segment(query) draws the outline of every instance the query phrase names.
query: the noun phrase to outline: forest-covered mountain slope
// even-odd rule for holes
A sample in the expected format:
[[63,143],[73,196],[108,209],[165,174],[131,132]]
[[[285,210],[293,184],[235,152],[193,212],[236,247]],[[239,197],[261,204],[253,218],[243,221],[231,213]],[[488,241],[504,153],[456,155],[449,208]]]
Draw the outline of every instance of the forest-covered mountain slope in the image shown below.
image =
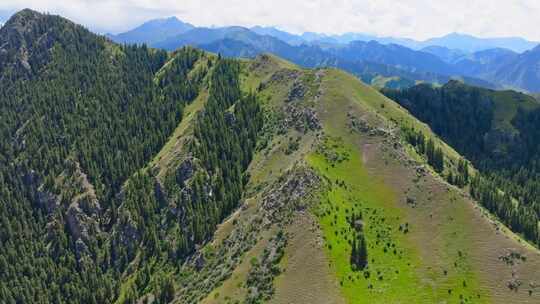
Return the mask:
[[[472,192],[481,200],[508,225],[517,231],[522,233],[532,242],[540,246],[540,237],[538,227],[540,213],[538,167],[540,138],[537,129],[538,119],[540,111],[540,103],[533,97],[513,91],[495,91],[472,87],[455,81],[437,89],[427,85],[420,85],[404,90],[382,90],[388,97],[397,101],[414,115],[429,125],[434,131],[466,157],[486,175],[485,179],[475,181],[475,185],[484,192],[491,188],[489,195]],[[498,198],[496,187],[499,188],[509,195]],[[496,205],[492,201],[502,201]]]
[[456,302],[495,303],[537,303],[540,297],[540,251],[500,223],[480,195],[480,205],[467,193],[490,193],[475,186],[480,174],[459,154],[401,106],[351,75],[336,69],[305,69],[268,54],[249,60],[229,59],[188,47],[169,52],[138,46],[120,46],[60,17],[24,10],[13,16],[0,31],[0,141],[0,301],[7,303],[383,303],[395,302],[420,303]]

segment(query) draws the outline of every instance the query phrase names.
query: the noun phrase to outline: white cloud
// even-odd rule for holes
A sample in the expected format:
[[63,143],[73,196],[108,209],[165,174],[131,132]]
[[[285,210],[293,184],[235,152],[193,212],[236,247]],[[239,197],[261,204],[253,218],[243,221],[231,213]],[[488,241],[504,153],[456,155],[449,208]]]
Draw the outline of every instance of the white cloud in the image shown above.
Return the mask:
[[175,15],[185,21],[204,26],[217,25],[275,25],[294,32],[312,31],[329,33],[362,32],[386,36],[401,36],[422,39],[454,32],[470,33],[479,36],[520,36],[540,41],[540,33],[537,28],[540,17],[540,1],[534,0],[406,0],[399,1],[393,0],[274,0],[268,1],[252,0],[50,0],[1,0],[0,10],[14,10],[28,7],[42,11],[60,14],[95,30],[117,32],[126,30],[152,18]]

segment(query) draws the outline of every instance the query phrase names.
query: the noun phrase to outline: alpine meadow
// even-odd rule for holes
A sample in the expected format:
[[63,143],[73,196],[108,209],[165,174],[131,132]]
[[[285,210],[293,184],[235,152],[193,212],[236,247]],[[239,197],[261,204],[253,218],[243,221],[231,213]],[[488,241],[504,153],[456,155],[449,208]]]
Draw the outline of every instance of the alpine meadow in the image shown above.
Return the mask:
[[[285,31],[301,19],[305,30],[315,26],[306,11],[304,19],[290,17],[290,27],[266,26],[280,11],[285,19],[291,14],[280,0],[273,11],[253,13],[251,4],[238,9],[238,16],[215,16],[211,27],[202,10],[210,3],[163,4],[114,0],[105,0],[98,4],[65,1],[21,4],[8,0],[0,10],[0,303],[162,304],[167,303],[281,304],[432,303],[540,303],[540,46],[527,31],[522,38],[453,33],[424,40],[402,36],[406,29],[391,36],[378,32],[381,22],[367,19],[365,29],[344,16],[339,25],[355,24],[356,32],[337,31],[329,27],[327,33]],[[540,6],[530,3],[529,18],[539,20]],[[120,24],[124,30],[108,34],[103,30]],[[408,13],[393,9],[379,18]],[[377,7],[374,0],[350,2]],[[330,27],[337,13],[322,21]],[[418,10],[418,25],[428,11]],[[310,4],[313,9],[325,6],[318,0]],[[231,1],[223,15],[238,6]],[[147,20],[133,28],[133,20]]]

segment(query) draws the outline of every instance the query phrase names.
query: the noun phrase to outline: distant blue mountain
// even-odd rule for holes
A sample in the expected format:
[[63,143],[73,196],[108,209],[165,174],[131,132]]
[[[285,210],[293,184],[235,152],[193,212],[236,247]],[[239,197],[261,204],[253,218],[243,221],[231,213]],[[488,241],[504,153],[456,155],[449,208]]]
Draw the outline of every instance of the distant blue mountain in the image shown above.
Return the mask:
[[[424,72],[445,75],[452,75],[457,74],[453,67],[434,55],[424,52],[417,51],[395,44],[385,45],[372,40],[368,42],[360,41],[355,41],[345,44],[333,44],[327,39],[319,39],[318,44],[311,44],[291,45],[282,40],[270,35],[260,35],[249,29],[242,27],[233,26],[220,28],[196,28],[181,34],[151,45],[155,47],[171,50],[188,45],[201,47],[212,46],[213,50],[223,48],[224,54],[231,54],[242,55],[265,52],[270,52],[298,63],[303,63],[307,61],[297,57],[293,54],[297,52],[299,56],[316,57],[314,65],[324,62],[328,62],[330,58],[349,62],[366,61],[393,66],[412,72]],[[234,47],[239,47],[238,52],[234,53]],[[252,49],[247,51],[246,46]]]
[[283,41],[291,45],[299,45],[306,42],[306,40],[301,37],[301,36],[289,33],[285,31],[280,30],[274,27],[267,27],[255,26],[250,28],[250,30],[260,35],[266,35],[274,37]]
[[416,49],[420,48],[420,42],[411,39],[405,38],[383,37],[361,33],[357,33],[351,32],[338,35],[329,35],[310,32],[306,32],[300,36],[305,40],[309,42],[316,43],[320,42],[327,43],[331,43],[346,44],[350,43],[354,41],[363,41],[367,42],[372,41],[376,41],[383,44],[396,44],[404,46],[409,48]]
[[119,43],[134,43],[138,44],[143,43],[151,44],[159,42],[186,32],[194,28],[194,26],[188,23],[183,22],[174,17],[163,19],[157,19],[149,21],[134,29],[127,32],[116,35],[108,34],[107,36],[112,40]]
[[443,83],[453,78],[458,78],[470,84],[492,88],[507,87],[540,93],[540,47],[534,48],[535,43],[519,38],[477,38],[469,35],[453,34],[424,41],[387,37],[378,37],[357,33],[348,33],[340,35],[330,35],[307,32],[301,35],[296,35],[271,27],[254,27],[250,29],[237,26],[214,28],[194,27],[173,18],[146,23],[133,31],[115,36],[116,40],[122,39],[126,42],[144,42],[153,47],[174,50],[183,46],[190,45],[231,57],[251,57],[264,52],[272,53],[306,67],[317,67],[330,66],[344,69],[369,82],[378,76],[387,77],[397,76],[410,82],[419,81]]
[[368,42],[362,41],[354,41],[340,47],[327,50],[339,58],[350,61],[360,60],[358,59],[384,64],[401,68],[411,72],[427,72],[445,75],[457,75],[458,71],[435,55],[424,52],[413,50],[403,46],[395,44],[382,44],[373,40]]
[[530,41],[517,37],[495,38],[479,38],[469,35],[456,33],[452,33],[442,37],[429,39],[420,43],[425,47],[433,45],[446,47],[450,49],[457,49],[469,52],[475,52],[495,48],[503,48],[511,50],[515,52],[521,53],[527,50],[531,50],[540,43]]
[[[422,41],[407,38],[391,37],[382,37],[363,33],[351,32],[340,34],[326,34],[311,32],[306,32],[300,35],[293,34],[275,27],[254,26],[249,30],[263,36],[271,36],[281,40],[291,45],[300,45],[304,43],[309,43],[318,45],[347,44],[354,41],[376,41],[382,44],[397,44],[415,50],[419,50],[434,46],[460,51],[466,53],[472,53],[489,49],[498,48],[508,49],[518,53],[533,49],[540,43],[517,37],[493,38],[480,38],[465,34],[453,33],[440,37],[433,38]],[[128,32],[117,35],[108,35],[112,40],[122,43],[160,43],[195,28],[192,24],[182,22],[175,17],[152,20]],[[439,54],[451,58],[455,54]],[[431,49],[430,53],[436,52],[436,49]],[[439,52],[444,51],[439,48]]]
[[449,64],[453,64],[467,57],[470,53],[464,51],[459,49],[452,49],[445,47],[432,45],[434,46],[429,46],[421,49],[421,51],[432,54],[438,57]]
[[[276,34],[271,30],[276,28],[267,28],[268,30],[263,33],[288,42],[301,40],[312,43],[337,44],[347,44],[354,41],[376,41],[383,44],[396,44],[417,50],[432,46],[437,46],[446,48],[452,50],[458,50],[466,53],[470,53],[495,48],[502,48],[511,50],[515,52],[521,53],[527,50],[531,50],[539,44],[538,42],[529,41],[525,39],[517,37],[495,38],[480,38],[469,35],[456,33],[452,33],[441,37],[433,38],[423,41],[419,41],[407,38],[389,37],[382,37],[361,33],[356,33],[352,32],[336,35],[332,35],[310,32],[306,32],[301,35],[295,35],[280,31]],[[288,34],[287,39],[283,38]]]
[[460,76],[452,65],[448,64],[436,56],[428,53],[414,50],[395,44],[384,45],[375,41],[354,41],[347,44],[336,43],[321,36],[316,38],[324,38],[310,43],[304,41],[302,44],[292,45],[269,34],[276,34],[274,30],[258,29],[263,35],[256,33],[250,29],[236,26],[219,28],[196,28],[184,33],[150,45],[168,50],[173,50],[188,45],[193,46],[228,57],[253,57],[262,53],[272,53],[304,67],[337,67],[350,72],[369,83],[377,77],[400,77],[402,83],[408,83],[413,84],[418,81],[445,83],[455,76],[468,83],[491,88],[496,88],[496,86],[483,80]]

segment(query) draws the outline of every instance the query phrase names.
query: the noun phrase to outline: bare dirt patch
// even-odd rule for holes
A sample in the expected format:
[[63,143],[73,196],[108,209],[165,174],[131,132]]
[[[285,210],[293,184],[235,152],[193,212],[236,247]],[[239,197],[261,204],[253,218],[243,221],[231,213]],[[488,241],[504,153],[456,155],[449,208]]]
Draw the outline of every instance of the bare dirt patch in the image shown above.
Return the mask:
[[285,271],[275,280],[276,293],[270,303],[303,303],[310,304],[345,303],[340,295],[339,286],[337,280],[333,277],[324,251],[321,234],[315,220],[308,212],[300,212],[286,229],[289,236],[289,242],[285,252],[284,263]]

